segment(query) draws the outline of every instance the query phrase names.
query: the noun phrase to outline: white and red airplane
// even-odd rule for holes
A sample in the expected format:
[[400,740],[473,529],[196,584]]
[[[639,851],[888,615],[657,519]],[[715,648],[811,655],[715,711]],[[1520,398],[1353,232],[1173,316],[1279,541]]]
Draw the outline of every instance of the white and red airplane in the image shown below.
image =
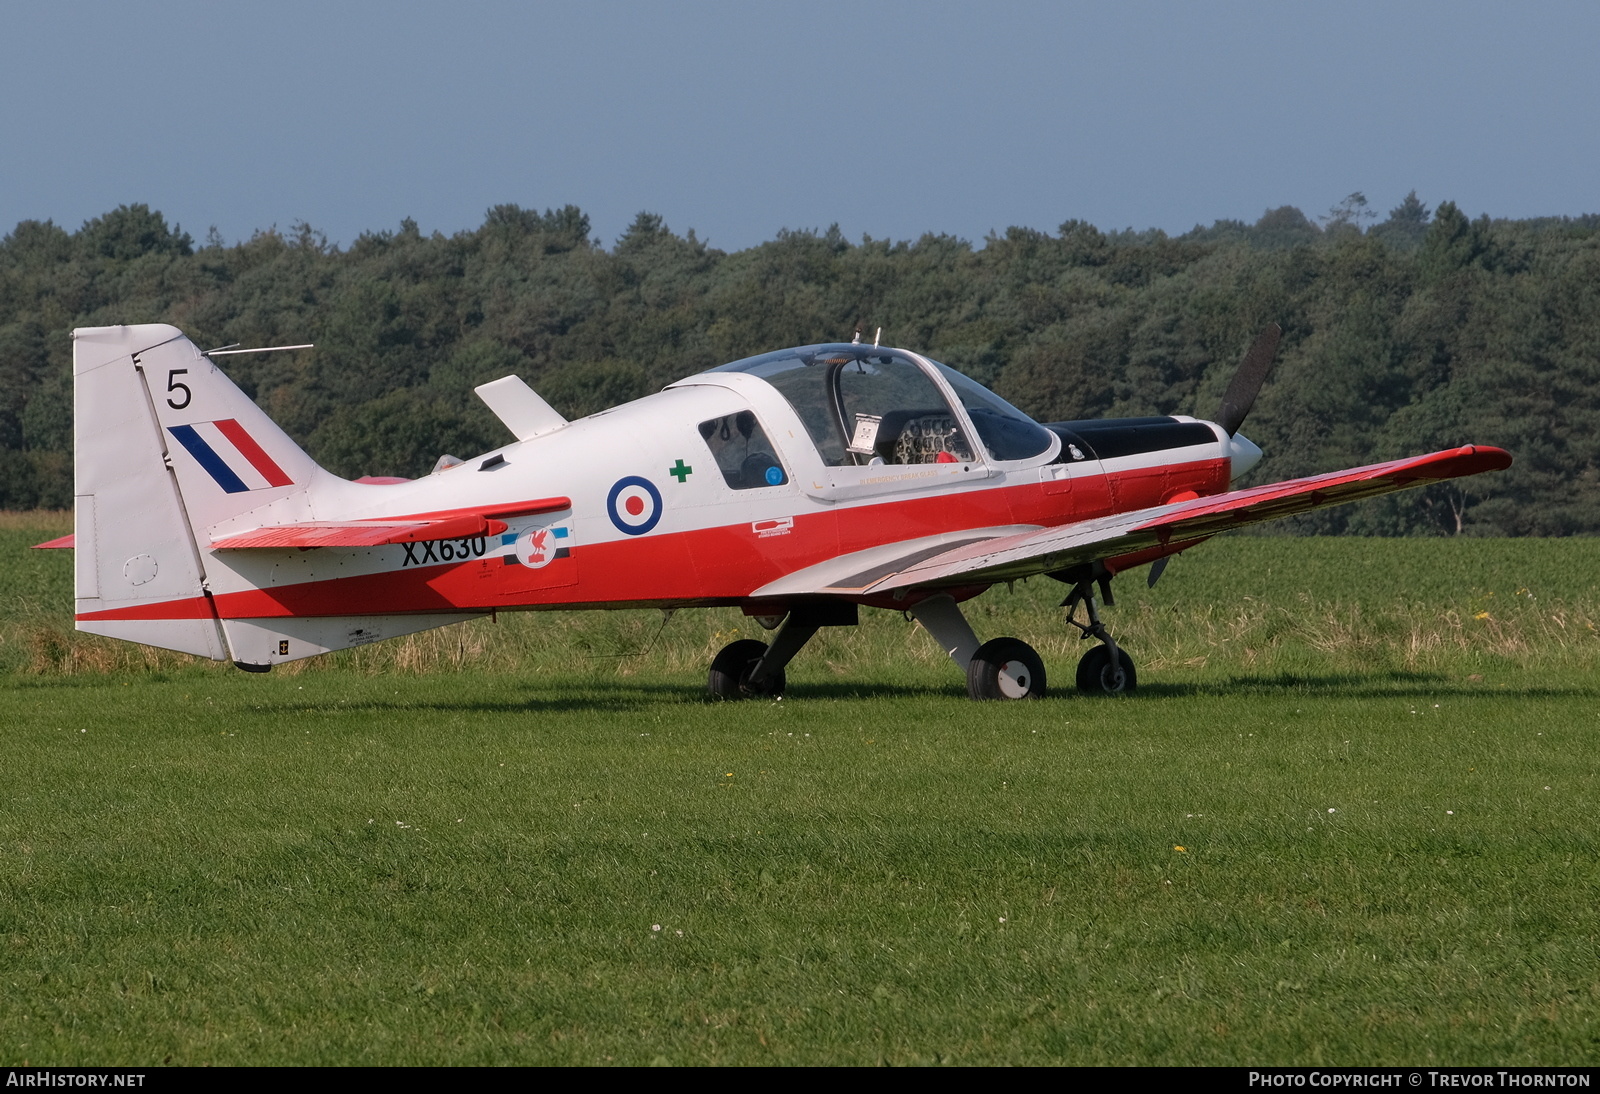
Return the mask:
[[1511,464],[1503,449],[1473,446],[1249,489],[1228,489],[1262,454],[1238,431],[1274,358],[1280,331],[1270,326],[1248,351],[1214,423],[1181,416],[1040,424],[970,379],[915,352],[857,343],[815,345],[763,354],[682,379],[656,394],[570,423],[514,375],[475,389],[517,440],[469,461],[442,458],[436,471],[415,481],[351,482],[321,469],[174,326],[140,325],[74,331],[77,629],[225,661],[249,671],[507,610],[737,606],[774,633],[770,644],[744,639],[725,647],[710,664],[709,691],[720,698],[781,695],[787,664],[820,627],[855,624],[860,607],[895,609],[915,618],[952,657],[975,699],[1043,696],[1047,674],[1035,650],[1013,637],[978,640],[958,605],[996,583],[1045,573],[1070,585],[1067,621],[1098,642],[1077,666],[1080,690],[1114,694],[1135,688],[1135,666],[1101,623],[1095,591],[1109,604],[1111,576],[1152,562],[1151,585],[1170,556],[1224,530]]

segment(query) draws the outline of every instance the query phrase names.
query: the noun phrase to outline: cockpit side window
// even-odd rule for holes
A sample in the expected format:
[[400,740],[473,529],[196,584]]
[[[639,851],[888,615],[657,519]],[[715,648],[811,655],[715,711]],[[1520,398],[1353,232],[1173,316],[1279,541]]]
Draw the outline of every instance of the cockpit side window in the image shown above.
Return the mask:
[[784,485],[788,479],[765,432],[752,412],[745,410],[699,423],[699,432],[707,444],[727,485],[734,491]]
[[826,368],[807,367],[805,362],[797,358],[789,358],[790,367],[773,369],[761,375],[788,400],[804,424],[824,463],[831,467],[853,462],[846,454],[847,440],[843,434],[830,389],[829,372]]
[[850,433],[847,449],[863,463],[879,460],[886,464],[915,464],[939,462],[972,462],[971,448],[942,394],[924,372],[912,362],[892,355],[850,361],[839,371],[837,381],[843,419]]

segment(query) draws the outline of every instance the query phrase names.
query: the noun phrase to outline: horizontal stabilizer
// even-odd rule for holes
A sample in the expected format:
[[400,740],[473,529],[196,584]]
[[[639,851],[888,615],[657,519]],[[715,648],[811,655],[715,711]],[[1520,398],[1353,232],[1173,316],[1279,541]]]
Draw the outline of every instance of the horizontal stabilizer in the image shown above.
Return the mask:
[[477,516],[436,521],[410,522],[367,521],[353,522],[306,522],[283,526],[261,528],[215,540],[210,546],[217,550],[376,546],[500,534],[508,527],[504,522]]
[[504,519],[571,508],[570,498],[552,497],[491,506],[481,510],[447,511],[353,521],[310,521],[256,528],[215,538],[209,546],[214,550],[273,549],[329,547],[362,547],[496,535],[507,529]]

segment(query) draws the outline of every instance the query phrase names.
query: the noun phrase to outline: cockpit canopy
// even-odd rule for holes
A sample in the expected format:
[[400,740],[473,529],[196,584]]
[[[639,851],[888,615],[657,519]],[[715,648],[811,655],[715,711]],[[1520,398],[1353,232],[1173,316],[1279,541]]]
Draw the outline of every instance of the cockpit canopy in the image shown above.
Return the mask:
[[1016,408],[950,367],[895,350],[856,344],[825,344],[772,352],[723,365],[709,371],[746,373],[763,379],[787,399],[803,423],[825,464],[832,466],[950,462],[968,463],[982,458],[935,376],[953,392],[990,460],[1018,461],[1043,454],[1054,442],[1054,436]]

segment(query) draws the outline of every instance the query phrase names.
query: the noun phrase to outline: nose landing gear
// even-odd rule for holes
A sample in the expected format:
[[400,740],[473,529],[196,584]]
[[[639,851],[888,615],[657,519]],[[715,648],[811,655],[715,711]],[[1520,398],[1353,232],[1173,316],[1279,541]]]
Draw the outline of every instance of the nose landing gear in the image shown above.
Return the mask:
[[[1111,574],[1097,562],[1093,567],[1085,566],[1049,575],[1074,586],[1061,605],[1067,609],[1066,623],[1079,629],[1085,639],[1094,638],[1103,643],[1089,651],[1080,661],[1076,675],[1076,685],[1081,692],[1091,695],[1120,695],[1132,692],[1138,686],[1133,660],[1117,644],[1101,620],[1095,596],[1096,584],[1107,606],[1115,603],[1110,588]],[[1075,617],[1080,604],[1085,607],[1088,622],[1081,622]]]
[[1124,650],[1106,645],[1099,645],[1090,650],[1079,662],[1076,675],[1076,684],[1079,690],[1089,695],[1113,695],[1124,694],[1135,689],[1137,683],[1135,667],[1131,659]]

